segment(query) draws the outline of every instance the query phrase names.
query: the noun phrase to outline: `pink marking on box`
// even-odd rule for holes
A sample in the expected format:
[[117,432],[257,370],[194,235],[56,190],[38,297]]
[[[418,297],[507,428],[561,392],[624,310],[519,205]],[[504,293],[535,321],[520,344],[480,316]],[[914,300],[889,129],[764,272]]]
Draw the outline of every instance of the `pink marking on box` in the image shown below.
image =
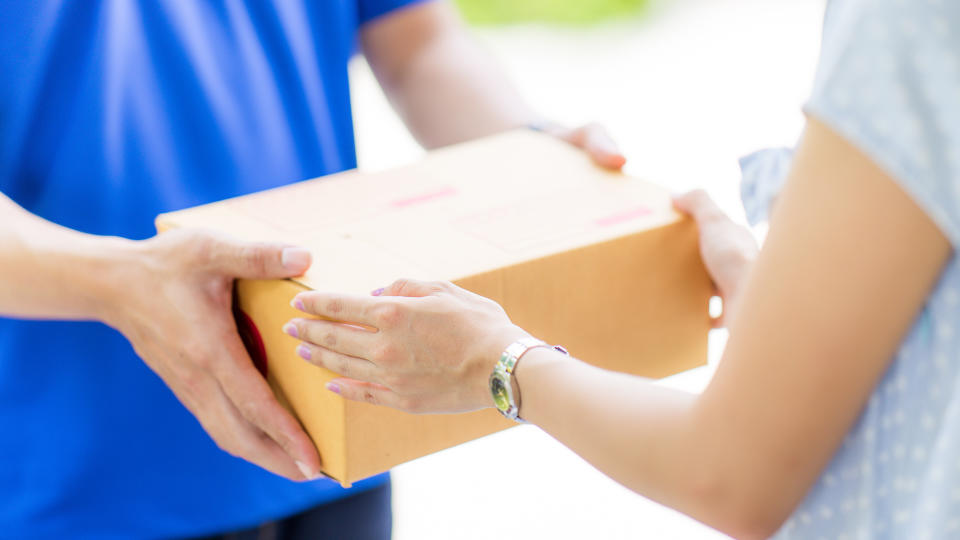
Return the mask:
[[402,208],[419,204],[454,195],[458,192],[454,187],[446,187],[446,188],[412,197],[396,200],[391,203],[391,206],[398,208]]
[[643,206],[632,209],[607,216],[597,219],[594,223],[599,226],[602,227],[612,226],[652,214],[652,211],[649,207]]

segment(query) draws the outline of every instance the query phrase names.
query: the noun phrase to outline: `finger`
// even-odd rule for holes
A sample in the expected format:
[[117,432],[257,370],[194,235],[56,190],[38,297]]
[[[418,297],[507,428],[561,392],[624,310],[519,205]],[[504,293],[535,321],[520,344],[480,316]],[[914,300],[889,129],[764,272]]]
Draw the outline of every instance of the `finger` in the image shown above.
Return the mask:
[[585,127],[584,148],[587,153],[593,158],[595,162],[604,167],[617,170],[621,169],[626,164],[626,159],[616,144],[603,127],[598,125],[590,125]]
[[382,290],[374,291],[374,296],[392,296],[415,297],[422,297],[435,295],[443,292],[448,291],[452,288],[452,284],[445,282],[430,282],[411,279],[398,279],[390,285]]
[[292,307],[303,312],[336,321],[355,323],[377,328],[377,313],[387,301],[366,296],[340,294],[317,291],[309,291],[298,294],[291,302]]
[[380,372],[376,365],[365,359],[339,353],[331,350],[306,343],[300,343],[297,348],[297,354],[312,364],[325,368],[341,376],[364,381],[378,383],[382,382]]
[[227,398],[218,382],[206,372],[198,371],[186,379],[180,379],[181,384],[171,384],[170,387],[177,397],[197,419],[201,426],[218,446],[226,452],[254,463],[272,472],[296,481],[306,480],[305,476],[286,452],[274,441],[255,428],[241,416],[239,412]]
[[221,240],[212,244],[210,258],[212,263],[217,269],[234,277],[250,279],[279,279],[302,275],[311,265],[311,254],[307,249],[276,243],[247,243],[230,240]]
[[339,378],[328,382],[325,389],[340,395],[346,399],[368,403],[373,405],[386,406],[402,410],[410,410],[403,405],[409,405],[403,398],[388,388],[382,385],[344,378]]
[[716,317],[711,317],[711,329],[721,329],[725,328],[725,323],[723,315]]
[[264,378],[258,372],[249,357],[239,337],[235,333],[226,339],[222,359],[215,363],[214,375],[227,397],[245,419],[272,439],[288,454],[293,461],[299,463],[305,475],[312,478],[318,476],[320,471],[320,461],[314,444],[294,417],[280,405]]
[[[215,408],[218,417],[212,426],[203,426],[221,448],[231,454],[256,464],[271,472],[295,481],[313,480],[319,476],[303,464],[292,458],[287,451],[272,438],[249,422],[226,395],[222,387],[218,386],[213,394]],[[319,472],[319,461],[315,470]]]
[[682,212],[690,215],[698,222],[704,222],[716,219],[725,219],[726,215],[706,192],[700,188],[681,195],[674,197],[673,201],[676,208]]
[[363,358],[368,358],[374,343],[376,333],[356,327],[326,320],[293,319],[284,326],[283,330],[287,334],[314,345],[320,346],[340,354]]
[[598,124],[591,124],[569,131],[560,137],[568,142],[586,151],[595,162],[604,167],[619,170],[625,165],[626,160],[619,148],[603,127]]

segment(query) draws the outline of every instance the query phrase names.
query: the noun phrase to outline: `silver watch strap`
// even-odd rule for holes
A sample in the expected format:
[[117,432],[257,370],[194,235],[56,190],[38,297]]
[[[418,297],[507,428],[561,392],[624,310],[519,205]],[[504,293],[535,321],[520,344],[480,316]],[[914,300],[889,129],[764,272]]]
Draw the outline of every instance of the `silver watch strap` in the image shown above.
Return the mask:
[[[539,339],[528,336],[517,340],[508,346],[503,352],[494,370],[505,373],[509,384],[513,384],[513,374],[520,359],[531,349],[540,347],[551,348],[565,355],[569,355],[568,351],[560,345],[552,346]],[[511,401],[509,410],[500,412],[506,417],[518,422],[525,422],[519,415],[522,398],[520,394],[519,384],[515,395],[511,388],[509,394]]]

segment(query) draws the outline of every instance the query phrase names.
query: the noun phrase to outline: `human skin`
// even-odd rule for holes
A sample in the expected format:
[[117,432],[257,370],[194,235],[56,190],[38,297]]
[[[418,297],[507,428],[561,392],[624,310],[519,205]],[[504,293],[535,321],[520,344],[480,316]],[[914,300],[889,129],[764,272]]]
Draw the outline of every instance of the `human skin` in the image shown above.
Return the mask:
[[[63,228],[32,215],[0,193],[0,314],[11,317],[102,321],[122,332],[145,363],[158,374],[222,449],[284,477],[299,481],[320,477],[320,462],[315,447],[298,422],[277,402],[242,346],[231,313],[232,284],[235,278],[285,278],[302,274],[310,265],[309,252],[292,246],[242,243],[220,235],[199,231],[176,231],[142,242],[94,236]],[[545,121],[523,102],[515,88],[470,36],[451,7],[444,2],[425,2],[375,20],[361,30],[361,46],[388,97],[416,136],[428,149],[531,124],[582,148],[600,164],[617,169],[626,161],[603,129],[595,124],[569,130]]]
[[[776,532],[813,485],[850,430],[929,295],[953,251],[947,239],[920,207],[875,163],[818,119],[809,118],[785,187],[774,209],[765,245],[759,253],[701,193],[683,197],[676,204],[697,219],[705,262],[728,307],[729,341],[715,375],[701,395],[661,387],[643,378],[605,371],[547,348],[533,348],[520,360],[514,376],[521,396],[520,416],[537,425],[623,485],[737,538],[766,538]],[[485,381],[505,347],[526,332],[512,324],[499,305],[448,284],[401,280],[376,296],[348,296],[319,292],[302,293],[293,302],[306,313],[364,324],[372,330],[300,317],[285,327],[304,339],[301,355],[342,375],[327,387],[347,398],[418,412],[464,411],[493,406]]]
[[603,127],[595,123],[570,129],[547,120],[528,105],[494,60],[469,33],[454,8],[447,1],[431,1],[403,9],[365,26],[360,35],[362,51],[394,108],[423,147],[433,148],[525,126],[535,126],[585,150],[599,165],[614,169],[622,168],[626,160]]

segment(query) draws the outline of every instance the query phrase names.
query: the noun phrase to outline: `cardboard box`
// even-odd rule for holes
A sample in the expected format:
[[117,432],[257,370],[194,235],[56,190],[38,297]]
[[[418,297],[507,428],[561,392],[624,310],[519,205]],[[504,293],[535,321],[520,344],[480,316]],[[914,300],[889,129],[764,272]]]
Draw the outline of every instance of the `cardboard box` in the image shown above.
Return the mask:
[[293,410],[318,447],[325,473],[346,485],[412,459],[512,426],[493,409],[461,415],[411,415],[391,409],[347,401],[323,388],[336,374],[307,363],[295,354],[296,341],[280,332],[284,322],[301,315],[287,304],[295,294],[311,288],[364,295],[401,277],[451,281],[501,303],[515,322],[543,340],[565,345],[574,356],[608,369],[659,378],[706,363],[711,284],[699,256],[695,223],[672,210],[669,193],[658,186],[595,167],[583,153],[551,137],[528,131],[517,131],[432,152],[418,164],[380,173],[348,172],[158,217],[158,228],[195,227],[223,230],[245,240],[285,241],[312,249],[315,264],[304,277],[291,280],[237,282],[238,327],[281,402]]

